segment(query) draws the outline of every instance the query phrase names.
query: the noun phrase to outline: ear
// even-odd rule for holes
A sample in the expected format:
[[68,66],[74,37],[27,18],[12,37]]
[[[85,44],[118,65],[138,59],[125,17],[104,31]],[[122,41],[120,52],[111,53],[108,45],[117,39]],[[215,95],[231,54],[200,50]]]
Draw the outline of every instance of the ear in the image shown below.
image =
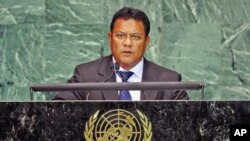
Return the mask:
[[108,32],[108,37],[110,45],[111,45],[112,36],[112,32]]
[[146,50],[148,45],[149,45],[150,41],[150,36],[147,36],[146,39]]

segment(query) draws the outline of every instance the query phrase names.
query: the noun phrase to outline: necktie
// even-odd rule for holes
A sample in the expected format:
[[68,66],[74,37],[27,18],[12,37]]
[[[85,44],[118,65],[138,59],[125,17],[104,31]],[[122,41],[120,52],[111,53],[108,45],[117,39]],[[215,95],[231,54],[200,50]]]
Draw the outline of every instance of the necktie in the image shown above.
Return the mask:
[[[127,82],[127,81],[133,74],[133,72],[129,71],[117,71],[118,76],[122,79],[122,82]],[[121,90],[120,93],[119,97],[121,101],[122,100],[131,100],[132,99],[130,94],[129,91],[130,90]]]

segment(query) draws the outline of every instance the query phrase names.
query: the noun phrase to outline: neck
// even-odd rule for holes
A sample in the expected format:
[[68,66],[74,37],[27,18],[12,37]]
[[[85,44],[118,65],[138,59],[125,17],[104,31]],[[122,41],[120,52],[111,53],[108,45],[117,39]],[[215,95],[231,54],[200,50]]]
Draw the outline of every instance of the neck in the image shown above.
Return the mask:
[[120,68],[121,67],[125,70],[129,70],[135,66],[136,65],[132,65],[120,64]]

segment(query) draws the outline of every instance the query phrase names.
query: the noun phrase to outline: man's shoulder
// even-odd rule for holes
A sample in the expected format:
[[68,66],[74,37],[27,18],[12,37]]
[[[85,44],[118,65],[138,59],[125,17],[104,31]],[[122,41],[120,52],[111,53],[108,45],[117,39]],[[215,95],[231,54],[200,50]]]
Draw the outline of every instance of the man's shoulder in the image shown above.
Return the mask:
[[151,69],[157,72],[162,73],[168,73],[179,74],[177,72],[173,70],[159,65],[153,62],[147,60],[146,62],[148,63],[148,69]]
[[98,59],[88,62],[84,63],[82,63],[76,66],[78,68],[85,68],[83,69],[89,68],[90,69],[98,67],[102,64],[108,64],[110,61],[111,56],[105,56],[103,57],[102,57]]
[[180,81],[181,79],[181,75],[177,72],[168,68],[164,67],[150,61],[145,61],[145,66],[146,64],[144,71],[145,71],[145,75],[150,76],[152,78],[156,79],[158,81]]

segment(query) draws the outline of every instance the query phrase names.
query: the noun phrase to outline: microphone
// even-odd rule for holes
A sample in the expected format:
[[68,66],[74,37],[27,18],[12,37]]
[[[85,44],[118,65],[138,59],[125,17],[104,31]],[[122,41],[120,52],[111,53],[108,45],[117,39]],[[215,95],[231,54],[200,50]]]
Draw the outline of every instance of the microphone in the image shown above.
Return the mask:
[[112,63],[110,64],[111,66],[112,73],[102,82],[104,82],[108,81],[113,75],[114,74],[119,70],[120,66],[119,62],[115,62],[114,67]]
[[[119,70],[120,66],[119,62],[115,62],[114,66],[112,62],[110,63],[110,67],[112,71],[112,73],[103,81],[101,82],[106,82]],[[86,97],[87,102],[90,94],[91,94],[92,90],[90,90]]]
[[120,63],[119,62],[115,62],[115,67],[114,65],[115,71],[118,71],[120,67]]

